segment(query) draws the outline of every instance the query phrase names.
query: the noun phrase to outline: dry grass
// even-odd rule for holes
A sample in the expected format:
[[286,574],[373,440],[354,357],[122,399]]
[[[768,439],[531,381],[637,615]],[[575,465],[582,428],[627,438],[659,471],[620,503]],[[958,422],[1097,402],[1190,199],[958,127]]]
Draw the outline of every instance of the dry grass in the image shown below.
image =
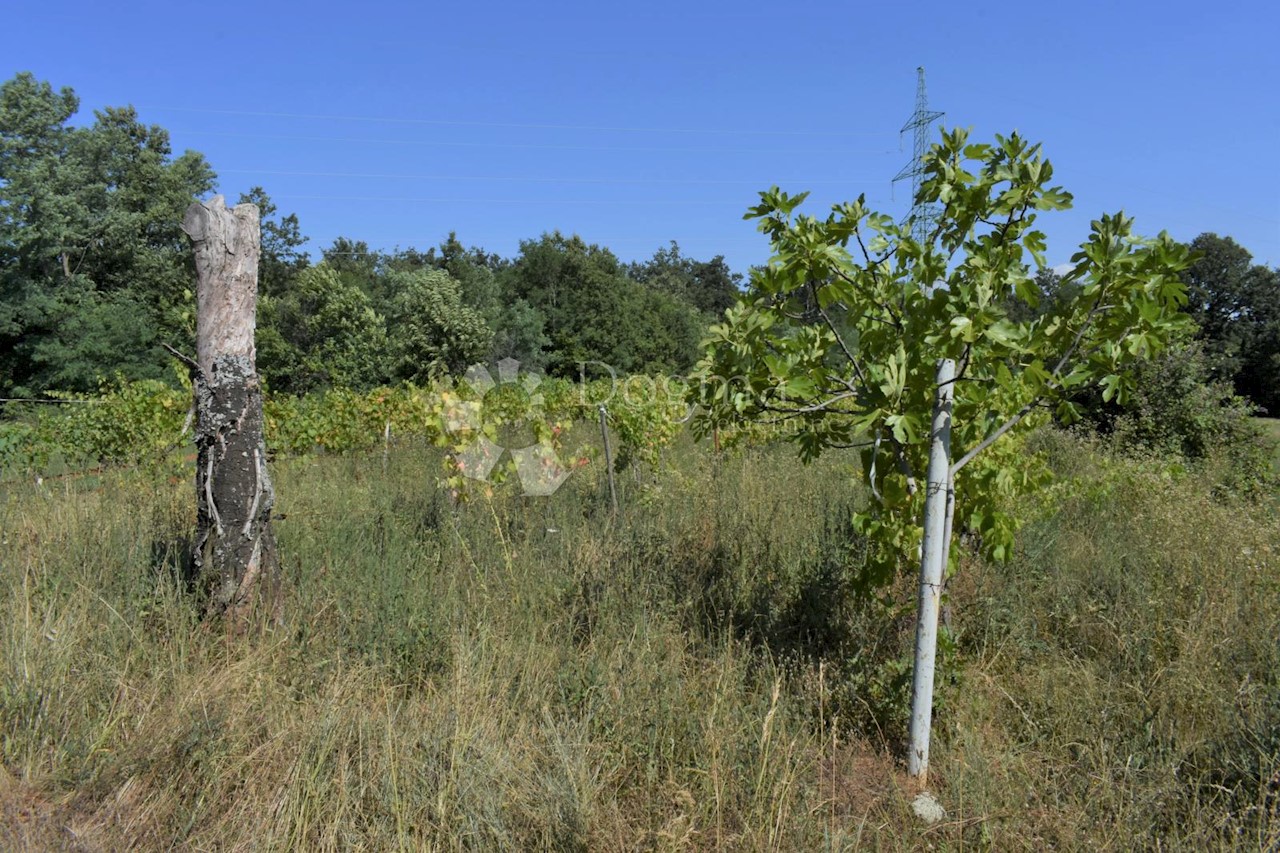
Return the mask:
[[961,652],[943,682],[933,781],[949,817],[930,829],[911,818],[908,785],[894,757],[893,696],[885,678],[903,651],[901,627],[857,602],[844,579],[859,556],[846,522],[857,493],[847,460],[798,469],[787,450],[709,459],[706,450],[683,447],[653,484],[625,478],[625,519],[612,521],[590,468],[547,501],[505,495],[453,508],[430,484],[438,464],[429,451],[402,447],[384,474],[380,457],[311,457],[278,464],[281,547],[292,588],[286,629],[235,642],[200,625],[176,571],[191,512],[187,486],[128,472],[0,494],[0,809],[8,848],[279,850],[800,850],[1194,846],[1250,848],[1274,843],[1277,754],[1277,526],[1274,513],[1220,506],[1194,477],[1168,482],[1136,465],[1101,463],[1053,499],[1058,508],[1025,532],[1021,557],[1006,568],[973,561],[954,591]]

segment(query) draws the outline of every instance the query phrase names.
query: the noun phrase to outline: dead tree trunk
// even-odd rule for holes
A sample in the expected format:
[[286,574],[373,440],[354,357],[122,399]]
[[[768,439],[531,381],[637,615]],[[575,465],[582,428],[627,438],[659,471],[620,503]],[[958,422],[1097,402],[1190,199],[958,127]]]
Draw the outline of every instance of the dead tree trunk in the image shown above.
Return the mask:
[[210,594],[205,616],[225,618],[231,627],[242,627],[257,605],[264,604],[263,616],[279,617],[280,570],[270,521],[275,497],[268,471],[263,433],[262,389],[255,368],[255,322],[260,235],[259,210],[254,204],[240,204],[229,211],[221,195],[209,202],[192,203],[181,225],[193,244],[197,275],[197,367],[193,370],[196,402],[197,486],[197,528],[193,551],[197,575]]

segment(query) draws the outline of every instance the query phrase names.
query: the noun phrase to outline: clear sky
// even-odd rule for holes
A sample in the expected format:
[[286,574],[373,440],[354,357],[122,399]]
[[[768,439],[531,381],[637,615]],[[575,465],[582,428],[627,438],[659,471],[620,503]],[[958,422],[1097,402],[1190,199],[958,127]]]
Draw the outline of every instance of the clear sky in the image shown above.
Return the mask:
[[739,272],[767,258],[767,242],[740,215],[769,184],[814,191],[807,209],[816,214],[863,191],[887,213],[905,213],[911,189],[890,180],[909,159],[911,140],[898,132],[914,108],[917,65],[926,66],[930,106],[983,139],[1015,129],[1044,145],[1062,183],[1076,198],[1075,210],[1043,218],[1053,264],[1065,262],[1098,214],[1124,208],[1144,234],[1166,229],[1182,240],[1207,230],[1233,236],[1263,262],[1280,265],[1280,15],[1274,2],[870,3],[685,2],[585,3],[204,2],[9,0],[0,5],[0,75],[24,71],[79,92],[84,120],[103,105],[134,104],[144,120],[170,129],[176,151],[192,147],[208,156],[229,199],[260,183],[285,212],[297,212],[314,251],[341,234],[383,248],[435,245],[452,229],[463,242],[511,256],[522,240],[555,229],[607,245],[625,260],[643,258],[673,239],[694,258],[723,254]]

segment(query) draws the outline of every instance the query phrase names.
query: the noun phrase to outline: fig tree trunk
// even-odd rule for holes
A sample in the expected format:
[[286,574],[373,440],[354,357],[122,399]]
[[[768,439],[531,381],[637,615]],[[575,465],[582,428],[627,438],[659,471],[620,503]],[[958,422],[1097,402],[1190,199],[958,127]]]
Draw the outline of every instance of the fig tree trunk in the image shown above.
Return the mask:
[[262,391],[255,365],[256,302],[260,237],[259,209],[251,203],[228,209],[221,195],[208,202],[193,202],[181,223],[193,246],[197,276],[197,365],[194,370],[197,459],[197,528],[193,551],[197,576],[209,594],[205,616],[225,619],[231,627],[242,627],[255,611],[275,619],[279,616],[280,573],[271,521],[275,495],[268,472],[263,432]]
[[916,644],[914,661],[908,773],[923,784],[927,778],[940,599],[945,572],[950,531],[948,521],[952,482],[950,471],[951,424],[956,364],[954,360],[944,358],[938,362],[924,513]]

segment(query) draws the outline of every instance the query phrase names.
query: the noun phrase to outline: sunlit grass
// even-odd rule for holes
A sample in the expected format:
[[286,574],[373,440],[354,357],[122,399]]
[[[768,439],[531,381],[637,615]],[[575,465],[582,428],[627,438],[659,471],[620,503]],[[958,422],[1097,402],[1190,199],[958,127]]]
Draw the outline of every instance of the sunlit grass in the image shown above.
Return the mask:
[[1254,419],[1257,424],[1262,428],[1264,432],[1275,443],[1274,469],[1280,474],[1280,418],[1263,417],[1259,417]]
[[[550,499],[526,499],[505,489],[457,505],[435,486],[441,465],[435,450],[403,445],[390,454],[289,458],[276,463],[280,546],[290,587],[286,628],[241,641],[200,625],[179,573],[184,537],[194,524],[190,484],[134,471],[10,486],[0,497],[0,756],[17,789],[86,849],[825,850],[938,847],[1264,847],[1275,844],[1280,612],[1275,516],[1218,503],[1194,473],[1173,480],[1142,464],[1109,462],[1090,448],[1058,439],[1051,451],[1065,477],[1007,567],[968,558],[952,586],[958,648],[941,684],[933,778],[948,818],[932,829],[915,823],[896,756],[910,620],[858,602],[848,580],[861,555],[847,520],[860,500],[853,460],[836,455],[802,468],[787,448],[714,454],[682,441],[656,472],[623,473],[621,518],[611,516],[598,462],[577,473]],[[910,577],[894,592],[909,602]]]

